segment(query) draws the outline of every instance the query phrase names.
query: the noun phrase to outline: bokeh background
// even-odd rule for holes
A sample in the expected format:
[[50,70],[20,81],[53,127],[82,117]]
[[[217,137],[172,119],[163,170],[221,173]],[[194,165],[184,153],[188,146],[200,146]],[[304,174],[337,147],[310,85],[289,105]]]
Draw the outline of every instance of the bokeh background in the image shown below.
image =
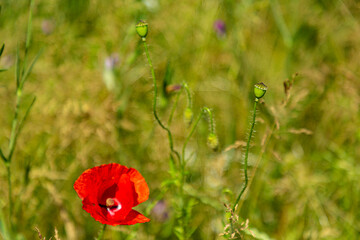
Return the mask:
[[[195,228],[191,239],[220,239],[226,223],[224,203],[232,204],[244,181],[242,160],[249,129],[253,103],[253,84],[263,81],[269,88],[257,111],[258,116],[249,159],[250,185],[238,208],[241,221],[249,220],[249,228],[257,239],[357,239],[360,235],[360,161],[359,69],[360,35],[360,3],[349,0],[210,0],[204,1],[129,0],[109,1],[93,0],[34,0],[33,8],[31,43],[28,55],[30,59],[42,50],[24,89],[21,116],[35,95],[37,100],[21,133],[11,166],[14,204],[12,222],[18,239],[38,239],[37,227],[48,240],[57,228],[60,239],[92,239],[102,226],[81,208],[82,204],[73,188],[73,183],[84,170],[100,164],[115,162],[138,169],[147,181],[151,192],[149,200],[136,208],[141,212],[147,212],[151,222],[137,226],[108,227],[104,239],[175,239],[176,216],[172,207],[174,195],[161,184],[169,178],[169,148],[166,134],[155,122],[152,113],[152,80],[140,40],[135,31],[135,25],[139,19],[146,19],[149,24],[148,42],[160,89],[159,114],[165,122],[169,116],[175,96],[164,91],[165,85],[187,82],[192,92],[194,114],[198,114],[202,106],[213,108],[220,145],[219,151],[214,152],[206,146],[208,123],[204,117],[186,151],[193,156],[188,164],[187,193],[196,199],[190,224]],[[1,0],[0,31],[0,44],[5,43],[5,50],[0,60],[0,68],[9,69],[0,73],[0,147],[6,153],[14,113],[16,84],[14,80],[16,48],[23,55],[29,11],[29,1]],[[5,164],[0,163],[0,237],[5,239],[9,226],[8,220],[7,181]],[[183,115],[186,105],[186,95],[181,94],[172,125],[176,149],[180,149],[189,130],[184,122]],[[161,191],[166,194],[152,211],[150,205],[155,204]]]

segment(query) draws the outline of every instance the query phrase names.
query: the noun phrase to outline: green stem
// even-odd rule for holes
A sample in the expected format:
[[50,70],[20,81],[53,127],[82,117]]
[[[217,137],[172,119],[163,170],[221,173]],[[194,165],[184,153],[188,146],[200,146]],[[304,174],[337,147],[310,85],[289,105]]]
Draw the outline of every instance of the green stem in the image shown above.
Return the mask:
[[209,108],[205,107],[204,106],[199,114],[188,135],[185,140],[184,144],[183,144],[181,160],[180,165],[181,182],[180,183],[180,198],[182,199],[181,214],[182,219],[181,219],[180,223],[182,230],[182,235],[183,239],[186,239],[186,233],[185,222],[184,218],[186,217],[185,214],[185,197],[183,187],[184,189],[185,179],[185,167],[186,163],[185,154],[186,147],[189,141],[196,129],[204,113],[208,112],[211,118],[211,112]]
[[213,115],[210,109],[207,108],[203,110],[207,111],[208,115],[209,115],[210,129],[210,133],[215,134],[215,126],[214,122]]
[[12,125],[11,133],[9,143],[9,154],[5,163],[6,164],[8,181],[8,190],[9,210],[9,214],[10,226],[11,226],[12,206],[12,201],[11,180],[11,171],[10,166],[12,157],[15,149],[16,143],[17,133],[18,119],[18,115],[21,97],[21,89],[17,88],[16,94],[17,92],[16,104],[14,116],[13,120]]
[[8,205],[9,209],[9,217],[10,227],[11,225],[12,208],[12,199],[11,195],[12,197],[11,184],[11,175],[10,166],[10,162],[6,162],[7,175],[8,181],[8,195],[9,207]]
[[203,108],[202,110],[198,116],[189,133],[185,140],[182,150],[182,165],[184,165],[185,161],[185,153],[186,147],[196,128],[200,120],[204,113],[204,112]]
[[208,113],[210,119],[211,129],[211,133],[214,133],[213,124],[213,122],[212,113],[210,109],[206,107],[203,107],[201,110],[201,111],[191,129],[188,135],[185,140],[182,150],[182,152],[181,165],[184,169],[186,161],[185,160],[185,153],[186,147],[190,139],[195,131],[196,128],[200,120],[204,113]]
[[[185,168],[186,164],[185,153],[186,147],[190,139],[195,131],[197,126],[201,119],[204,113],[208,113],[211,114],[211,112],[209,108],[205,107],[201,109],[201,111],[198,116],[189,133],[185,140],[182,150],[182,154],[180,168],[181,179],[180,186],[180,195],[183,200],[183,205],[185,204],[184,202],[184,198],[183,187],[185,183]],[[184,211],[184,209],[183,208],[182,211],[182,215]]]
[[11,133],[9,143],[9,154],[7,159],[10,163],[15,149],[16,143],[18,120],[18,115],[21,98],[22,93],[21,88],[18,88],[16,92],[17,96],[16,100],[16,104],[14,116],[13,120],[12,125]]
[[173,117],[175,111],[180,97],[181,91],[178,93],[177,93],[175,101],[172,107],[171,112],[169,116],[168,122],[168,126],[170,126],[172,121]]
[[157,85],[154,68],[153,67],[152,62],[150,58],[148,49],[147,45],[146,40],[145,38],[142,38],[148,62],[150,67],[153,80],[154,88],[154,94],[153,109],[153,113],[156,120],[160,126],[162,128],[167,132],[169,141],[170,148],[171,152],[175,154],[179,160],[181,159],[180,154],[174,149],[172,135],[170,130],[162,123],[157,114],[157,94],[158,88],[157,90]]
[[1,149],[0,150],[0,157],[5,161],[3,162],[7,162],[7,160]]
[[192,99],[190,90],[187,84],[188,83],[183,83],[183,86],[186,92],[187,98],[187,106],[188,108],[192,108]]
[[250,143],[254,127],[255,123],[256,113],[256,107],[258,100],[258,98],[256,98],[254,103],[254,107],[253,114],[252,123],[249,136],[247,143],[246,152],[245,151],[244,169],[245,179],[245,183],[235,202],[233,206],[232,211],[235,212],[236,207],[247,186],[248,182],[247,168],[248,162],[248,155]]
[[94,240],[101,240],[102,239],[107,225],[105,224],[103,224],[103,226],[99,233],[97,238]]

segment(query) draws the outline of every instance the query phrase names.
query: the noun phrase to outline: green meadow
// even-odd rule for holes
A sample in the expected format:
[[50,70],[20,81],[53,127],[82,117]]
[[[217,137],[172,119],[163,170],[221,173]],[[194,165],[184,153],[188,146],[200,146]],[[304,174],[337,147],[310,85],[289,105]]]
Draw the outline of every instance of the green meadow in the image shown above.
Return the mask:
[[[4,45],[0,60],[0,147],[1,151],[0,174],[0,240],[42,239],[63,240],[100,239],[102,225],[82,209],[82,202],[73,187],[75,181],[86,170],[103,164],[114,163],[137,169],[145,179],[150,191],[149,199],[134,208],[151,221],[134,225],[107,226],[101,239],[127,240],[198,239],[277,239],[281,240],[360,239],[360,3],[354,0],[186,0],[178,1],[156,0],[32,0],[0,0],[0,48]],[[261,82],[267,86],[266,94],[258,101],[254,112],[254,85]],[[141,19],[149,23],[145,44],[138,35],[135,26]],[[157,93],[154,100],[154,80],[149,63],[150,58],[154,69]],[[248,145],[254,113],[257,121]],[[235,208],[234,203],[243,188],[244,192]],[[168,131],[159,125],[159,120]]]

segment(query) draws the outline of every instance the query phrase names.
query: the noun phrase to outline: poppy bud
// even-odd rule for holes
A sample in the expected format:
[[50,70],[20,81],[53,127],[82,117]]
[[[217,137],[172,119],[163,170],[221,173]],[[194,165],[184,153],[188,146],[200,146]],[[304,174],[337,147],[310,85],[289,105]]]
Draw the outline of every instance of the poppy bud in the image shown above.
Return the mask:
[[264,83],[260,82],[262,83],[258,83],[254,85],[254,93],[256,98],[258,99],[262,98],[265,94],[267,90],[267,86]]
[[210,148],[214,151],[217,151],[219,146],[219,141],[217,136],[215,135],[217,134],[211,133],[210,133],[207,139],[207,143]]
[[185,109],[184,116],[184,120],[186,125],[189,126],[190,126],[191,122],[192,124],[193,117],[193,113],[192,109],[188,107],[188,108]]
[[178,84],[170,84],[172,85],[167,85],[165,89],[166,93],[168,94],[175,93],[180,91],[182,87],[182,85]]
[[144,42],[146,37],[147,36],[148,30],[148,23],[144,22],[146,21],[140,20],[136,26],[136,30],[138,34],[142,39]]

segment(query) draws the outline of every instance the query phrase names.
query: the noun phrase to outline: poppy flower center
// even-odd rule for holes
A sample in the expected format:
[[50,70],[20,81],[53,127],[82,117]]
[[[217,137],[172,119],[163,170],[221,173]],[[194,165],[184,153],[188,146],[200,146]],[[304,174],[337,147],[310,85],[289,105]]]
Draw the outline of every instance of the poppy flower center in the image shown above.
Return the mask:
[[114,206],[115,202],[114,199],[110,198],[107,198],[106,201],[106,207],[110,208],[110,207]]

